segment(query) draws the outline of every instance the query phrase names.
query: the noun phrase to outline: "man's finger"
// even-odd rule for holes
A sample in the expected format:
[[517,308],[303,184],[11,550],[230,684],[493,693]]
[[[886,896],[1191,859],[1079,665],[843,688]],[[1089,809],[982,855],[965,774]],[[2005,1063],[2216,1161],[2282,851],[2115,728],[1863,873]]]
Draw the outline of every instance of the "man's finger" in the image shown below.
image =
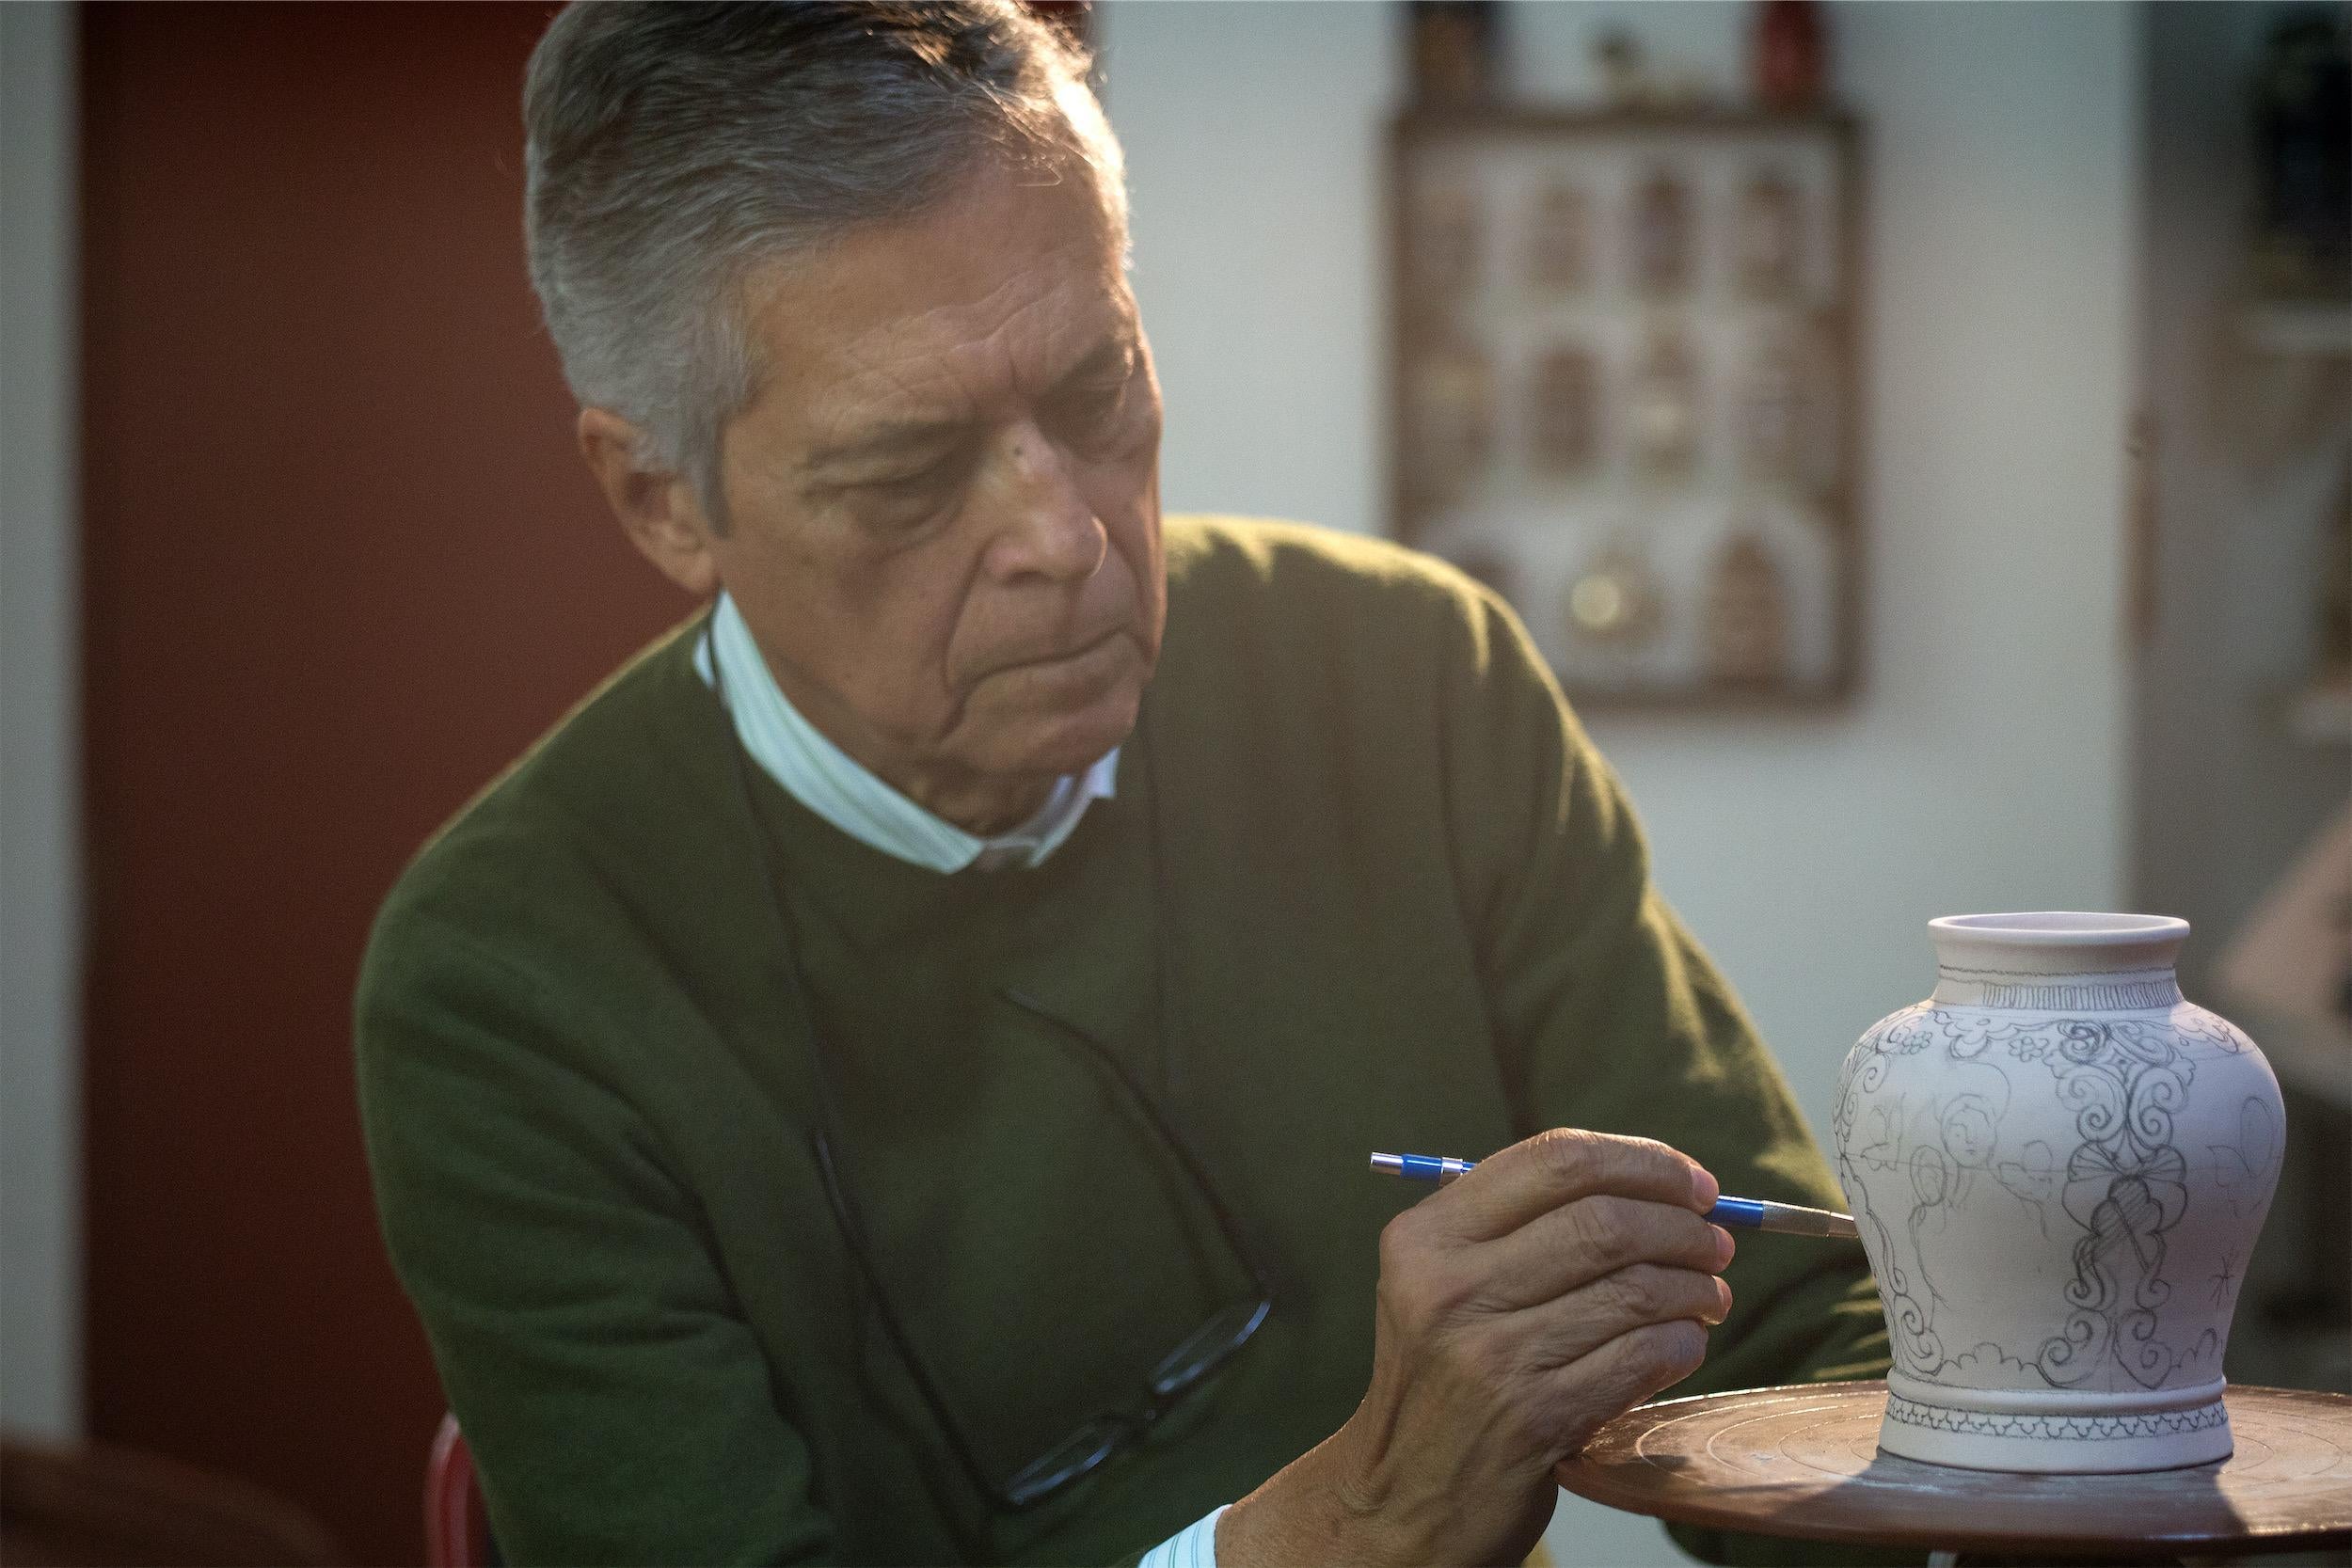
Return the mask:
[[1477,1168],[1423,1202],[1431,1222],[1461,1240],[1484,1241],[1508,1234],[1536,1217],[1582,1197],[1604,1193],[1705,1212],[1719,1191],[1713,1178],[1689,1157],[1657,1141],[1562,1128],[1539,1133],[1478,1163]]
[[1705,1360],[1708,1338],[1704,1324],[1688,1318],[1634,1328],[1553,1372],[1555,1434],[1563,1458],[1579,1450],[1602,1424],[1695,1372]]
[[1610,1342],[1639,1328],[1688,1319],[1712,1327],[1728,1314],[1732,1294],[1724,1281],[1705,1271],[1636,1263],[1520,1315],[1526,1326],[1517,1343],[1529,1365],[1542,1367],[1566,1366],[1589,1355]]
[[1482,1274],[1479,1296],[1503,1307],[1526,1307],[1559,1297],[1634,1264],[1652,1264],[1715,1275],[1728,1262],[1734,1249],[1729,1233],[1708,1222],[1692,1208],[1606,1195],[1580,1198],[1541,1215],[1480,1250],[1476,1263]]

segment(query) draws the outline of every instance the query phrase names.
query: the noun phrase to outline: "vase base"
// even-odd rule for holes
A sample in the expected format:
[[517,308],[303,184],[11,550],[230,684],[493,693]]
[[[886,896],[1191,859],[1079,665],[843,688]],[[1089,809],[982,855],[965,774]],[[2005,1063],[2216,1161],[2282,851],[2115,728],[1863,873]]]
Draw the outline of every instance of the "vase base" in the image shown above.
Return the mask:
[[2233,1442],[2221,1399],[2182,1409],[2112,1414],[2002,1413],[1931,1404],[1890,1392],[1878,1440],[1881,1451],[1921,1462],[1963,1468],[2027,1473],[2079,1474],[2148,1471],[2200,1465],[2230,1457]]

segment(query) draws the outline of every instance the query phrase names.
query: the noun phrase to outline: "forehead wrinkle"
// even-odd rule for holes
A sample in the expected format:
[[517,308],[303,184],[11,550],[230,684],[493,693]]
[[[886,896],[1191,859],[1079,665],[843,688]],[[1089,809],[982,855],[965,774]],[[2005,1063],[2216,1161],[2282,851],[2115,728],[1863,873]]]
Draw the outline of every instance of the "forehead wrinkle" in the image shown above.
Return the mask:
[[[756,313],[767,329],[779,310],[859,317],[887,300],[885,278],[897,276],[908,295],[934,302],[869,321],[847,339],[819,332],[797,375],[810,437],[828,445],[854,443],[867,430],[893,423],[967,420],[999,396],[1044,391],[1108,335],[1138,337],[1134,302],[1107,217],[1095,211],[1083,235],[1071,237],[1041,257],[1032,248],[1030,220],[999,221],[953,240],[955,250],[942,262],[913,250],[902,265],[883,252],[880,274],[865,266],[835,270],[833,258],[815,258],[808,268],[780,268],[762,278]],[[953,279],[975,245],[1014,262],[980,277],[981,291],[967,298],[941,300],[937,285]],[[883,246],[943,244],[940,235],[924,231],[929,219],[871,232]],[[1025,330],[1042,313],[1044,328]]]
[[960,405],[960,388],[942,360],[921,356],[876,355],[853,355],[854,368],[840,380],[841,396],[829,400],[831,416],[819,429],[826,441],[858,437],[866,426],[950,420],[963,417],[969,410]]
[[[1074,336],[1091,342],[1103,324],[1093,305],[1098,299],[1108,305],[1112,322],[1123,324],[1130,314],[1118,279],[1101,277],[1089,246],[1073,245],[1040,265],[1007,277],[978,299],[933,306],[886,324],[851,345],[866,372],[904,364],[939,367],[967,403],[998,387],[1033,391],[1050,384],[1060,370],[1066,341]],[[1045,378],[1036,388],[1024,386],[1018,337],[1024,327],[1041,316],[1046,325],[1035,336],[1046,361],[1034,369]],[[919,400],[924,396],[907,372],[887,371],[891,387]]]

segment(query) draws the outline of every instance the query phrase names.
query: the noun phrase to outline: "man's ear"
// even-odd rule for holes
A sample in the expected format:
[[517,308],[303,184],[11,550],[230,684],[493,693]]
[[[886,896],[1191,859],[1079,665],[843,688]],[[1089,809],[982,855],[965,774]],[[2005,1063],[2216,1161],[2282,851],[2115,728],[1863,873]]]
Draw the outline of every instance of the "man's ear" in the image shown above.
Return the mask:
[[641,466],[644,444],[636,426],[608,410],[591,407],[580,411],[577,435],[584,460],[632,544],[667,577],[696,597],[709,596],[719,585],[719,573],[710,550],[712,531],[692,484],[680,474]]

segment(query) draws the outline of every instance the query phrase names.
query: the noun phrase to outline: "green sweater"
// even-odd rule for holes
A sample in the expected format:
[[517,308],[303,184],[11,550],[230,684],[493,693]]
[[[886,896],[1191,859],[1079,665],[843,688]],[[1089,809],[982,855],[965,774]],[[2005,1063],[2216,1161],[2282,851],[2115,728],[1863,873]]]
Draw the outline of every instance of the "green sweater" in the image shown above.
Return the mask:
[[[384,1230],[477,1460],[500,1544],[515,1561],[1105,1561],[1132,1555],[1249,1489],[1347,1419],[1368,1381],[1378,1230],[1416,1192],[1365,1174],[1374,1148],[1479,1156],[1552,1124],[1649,1135],[1689,1151],[1738,1194],[1836,1206],[1836,1188],[1730,990],[1651,887],[1634,818],[1514,618],[1492,595],[1436,562],[1384,544],[1285,525],[1170,518],[1168,637],[1116,785],[1041,868],[938,876],[857,844],[735,760],[727,719],[692,668],[691,630],[671,634],[615,675],[429,844],[391,894],[373,934],[357,998],[360,1097]],[[1031,1513],[993,1512],[963,1477],[854,1274],[811,1154],[817,1048],[836,1085],[849,1180],[885,1291],[986,1468],[1007,1476],[1089,1416],[1136,1406],[1153,1363],[1249,1283],[1195,1186],[1095,1053],[1115,1053],[1198,1151],[1273,1278],[1278,1305],[1255,1339],[1132,1451]],[[1688,1392],[1881,1370],[1884,1332],[1858,1247],[1751,1237],[1728,1273],[1739,1304]],[[785,943],[808,977],[813,1021],[793,1004]]]

